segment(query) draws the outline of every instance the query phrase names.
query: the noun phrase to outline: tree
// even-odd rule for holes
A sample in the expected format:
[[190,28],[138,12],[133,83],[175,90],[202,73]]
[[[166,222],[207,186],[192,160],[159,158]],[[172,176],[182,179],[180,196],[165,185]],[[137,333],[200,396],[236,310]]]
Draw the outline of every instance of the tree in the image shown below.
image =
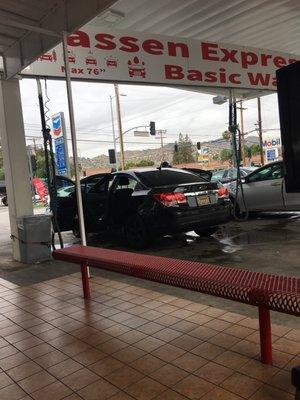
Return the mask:
[[231,136],[231,133],[227,130],[228,131],[224,131],[222,134],[222,138],[227,141],[230,140]]
[[0,180],[4,180],[5,178],[4,170],[3,159],[2,152],[0,149]]
[[222,162],[224,162],[230,160],[232,157],[232,150],[228,149],[222,149],[220,153],[220,158]]
[[259,144],[254,144],[250,146],[244,146],[245,155],[250,159],[254,156],[261,153],[260,152],[261,148],[260,148]]
[[253,144],[251,147],[251,155],[254,156],[258,154],[260,154],[261,148],[259,144]]
[[194,148],[193,144],[191,140],[187,134],[185,136],[181,133],[179,134],[178,147],[177,145],[178,150],[173,152],[173,164],[190,163],[195,162]]
[[132,161],[127,162],[125,166],[125,169],[129,169],[137,167],[142,167],[153,166],[154,164],[154,162],[150,160],[146,159],[141,160],[136,162]]

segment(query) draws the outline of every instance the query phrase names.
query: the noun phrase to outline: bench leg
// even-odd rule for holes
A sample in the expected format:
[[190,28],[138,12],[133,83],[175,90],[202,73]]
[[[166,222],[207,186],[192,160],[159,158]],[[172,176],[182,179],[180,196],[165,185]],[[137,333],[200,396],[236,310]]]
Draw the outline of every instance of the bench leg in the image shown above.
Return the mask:
[[89,269],[87,265],[82,264],[81,266],[82,282],[84,298],[86,299],[90,299],[91,297],[91,292],[89,282]]
[[270,310],[264,307],[260,306],[259,307],[259,325],[260,333],[261,355],[261,359],[262,363],[271,365],[272,363],[272,346],[271,327],[270,314]]

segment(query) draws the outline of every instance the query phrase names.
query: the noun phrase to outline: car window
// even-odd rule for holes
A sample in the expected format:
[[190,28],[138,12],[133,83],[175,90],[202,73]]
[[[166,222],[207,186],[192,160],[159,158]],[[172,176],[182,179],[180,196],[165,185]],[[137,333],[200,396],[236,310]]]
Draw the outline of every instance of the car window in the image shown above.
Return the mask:
[[136,174],[143,184],[144,183],[147,187],[156,187],[170,185],[174,185],[188,183],[193,183],[202,182],[206,180],[201,177],[193,173],[181,170],[163,169],[159,169],[151,171],[136,172]]
[[91,193],[98,193],[96,194],[104,193],[107,191],[108,187],[108,179],[102,177],[100,181],[100,179],[98,179],[99,182],[93,185],[89,183],[86,186],[86,190],[85,192],[90,194]]
[[218,171],[214,171],[212,175],[211,181],[217,181],[223,178],[224,172],[224,170],[220,170]]
[[[121,176],[119,177],[118,177],[116,185],[114,189],[114,191],[120,190],[122,189],[126,189],[139,190],[140,185],[138,181],[136,179],[126,176]],[[127,183],[126,181],[127,179]]]
[[227,178],[230,179],[234,180],[237,179],[237,169],[235,168],[231,168],[233,169],[229,169],[227,173]]
[[282,168],[281,164],[275,164],[264,167],[263,169],[262,169],[249,176],[249,182],[256,182],[269,180],[278,179],[283,177]]
[[105,178],[102,176],[96,176],[85,180],[84,183],[84,191],[85,193],[89,193],[91,189],[92,188],[99,182],[103,180]]

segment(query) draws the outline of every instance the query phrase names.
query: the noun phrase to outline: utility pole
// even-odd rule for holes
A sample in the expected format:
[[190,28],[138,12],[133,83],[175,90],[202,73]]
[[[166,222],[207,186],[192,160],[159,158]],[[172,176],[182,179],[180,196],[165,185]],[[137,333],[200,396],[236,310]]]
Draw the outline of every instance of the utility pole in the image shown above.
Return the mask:
[[115,153],[116,163],[116,168],[117,172],[119,170],[118,159],[117,148],[116,144],[115,129],[114,118],[113,111],[113,107],[112,102],[113,98],[110,94],[110,102],[111,120],[112,125],[113,141],[114,149]]
[[261,165],[264,165],[264,161],[263,146],[262,131],[262,127],[261,110],[261,102],[260,97],[257,98],[258,116],[258,127],[259,137],[260,153]]
[[120,101],[120,97],[118,84],[114,84],[115,93],[116,101],[117,116],[119,132],[120,145],[121,163],[121,169],[124,170],[125,168],[125,160],[124,147],[123,138],[122,123],[121,118]]
[[160,130],[160,134],[161,146],[161,151],[162,163],[164,160],[164,150],[163,145],[164,147],[163,140],[163,132],[164,131]]

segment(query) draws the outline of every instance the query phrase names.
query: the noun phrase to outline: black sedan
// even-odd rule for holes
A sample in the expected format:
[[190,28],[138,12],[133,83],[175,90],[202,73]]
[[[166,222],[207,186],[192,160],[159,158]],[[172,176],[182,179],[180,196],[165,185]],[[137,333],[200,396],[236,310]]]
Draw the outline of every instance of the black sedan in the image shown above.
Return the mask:
[[[223,224],[229,221],[231,214],[228,190],[216,182],[210,182],[191,172],[172,168],[160,168],[156,169],[133,170],[118,172],[104,176],[83,195],[86,228],[87,232],[96,232],[107,230],[122,232],[130,246],[136,248],[144,248],[148,246],[152,238],[166,234],[171,234],[193,230],[200,235],[211,234],[217,229],[218,225]],[[62,230],[74,229],[77,233],[77,218],[68,219],[68,224],[65,223],[66,214],[62,202],[58,201],[59,207],[58,213],[60,226]],[[67,197],[75,205],[75,195],[73,190]]]

